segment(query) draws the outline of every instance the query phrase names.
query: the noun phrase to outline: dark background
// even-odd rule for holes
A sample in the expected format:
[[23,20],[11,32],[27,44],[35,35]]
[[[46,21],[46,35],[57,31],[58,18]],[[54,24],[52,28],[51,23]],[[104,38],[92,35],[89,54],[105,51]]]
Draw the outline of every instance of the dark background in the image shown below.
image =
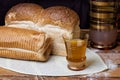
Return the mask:
[[84,29],[88,29],[89,27],[89,5],[90,7],[89,1],[91,0],[0,0],[0,25],[4,25],[5,24],[4,21],[5,21],[4,18],[6,14],[7,11],[13,6],[19,3],[35,3],[40,5],[44,7],[45,8],[52,6],[60,5],[61,6],[65,6],[70,8],[77,12],[80,18],[80,28]]

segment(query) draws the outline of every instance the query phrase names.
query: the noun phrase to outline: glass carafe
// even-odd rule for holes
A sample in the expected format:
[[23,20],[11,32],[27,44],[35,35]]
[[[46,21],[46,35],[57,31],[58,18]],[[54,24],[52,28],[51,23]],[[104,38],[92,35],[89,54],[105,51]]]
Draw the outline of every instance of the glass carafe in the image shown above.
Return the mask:
[[95,48],[103,49],[110,48],[114,48],[116,45],[117,34],[116,19],[117,5],[117,1],[115,0],[91,0],[90,3],[90,45]]

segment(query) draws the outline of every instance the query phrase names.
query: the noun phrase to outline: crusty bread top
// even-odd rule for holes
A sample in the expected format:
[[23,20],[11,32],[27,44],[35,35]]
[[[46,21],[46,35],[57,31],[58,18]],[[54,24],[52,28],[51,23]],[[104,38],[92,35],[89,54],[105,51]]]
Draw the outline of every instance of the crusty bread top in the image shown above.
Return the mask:
[[47,24],[51,24],[56,26],[60,26],[62,28],[73,31],[73,30],[76,25],[80,26],[79,25],[80,20],[79,17],[76,12],[66,7],[62,6],[52,6],[54,7],[49,7],[43,10],[41,13],[38,23],[38,25],[42,26]]
[[78,26],[79,28],[80,20],[78,14],[73,10],[67,7],[63,6],[55,6],[49,7],[45,9],[44,9],[40,6],[36,4],[32,3],[19,3],[21,4],[17,4],[17,5],[12,7],[7,13],[5,19],[5,25],[8,25],[16,21],[16,22],[23,21],[30,21],[39,26],[43,26],[48,24],[61,27],[62,28],[68,30],[72,32],[75,30],[76,26]]
[[18,4],[12,7],[7,13],[5,17],[5,24],[8,24],[12,21],[31,21],[35,23],[36,23],[39,17],[38,17],[41,12],[43,9],[42,7],[36,4],[32,3],[22,3]]

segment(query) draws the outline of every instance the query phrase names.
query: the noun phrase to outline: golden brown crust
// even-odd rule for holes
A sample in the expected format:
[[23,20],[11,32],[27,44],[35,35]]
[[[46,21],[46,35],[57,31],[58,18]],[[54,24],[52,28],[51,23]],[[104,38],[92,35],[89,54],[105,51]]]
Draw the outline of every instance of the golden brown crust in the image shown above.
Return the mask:
[[41,12],[43,9],[42,7],[36,4],[32,3],[21,3],[19,4],[18,4],[12,7],[7,13],[5,17],[5,23],[8,24],[12,21],[32,21],[36,23],[39,17],[38,17]]
[[42,11],[41,14],[40,18],[39,19],[38,25],[42,25],[51,24],[57,26],[59,26],[68,30],[73,30],[76,25],[79,25],[79,20],[80,22],[79,17],[76,12],[66,7],[62,6],[52,6],[54,7],[49,7]]
[[49,57],[50,52],[50,48],[49,47],[48,52],[47,50],[45,54],[47,55],[43,56],[45,55],[40,55],[39,53],[35,52],[23,52],[25,51],[21,52],[23,51],[12,50],[4,49],[0,49],[0,57],[7,58],[17,59],[24,60],[28,60],[41,61],[47,61]]
[[[23,29],[8,27],[0,27],[0,34],[1,34],[3,35],[0,35],[0,47],[13,48],[20,48],[29,50],[38,51],[39,49],[43,47],[44,43],[45,41],[46,43],[45,37],[45,33],[43,32],[39,32],[32,30]],[[1,33],[5,33],[3,34]]]

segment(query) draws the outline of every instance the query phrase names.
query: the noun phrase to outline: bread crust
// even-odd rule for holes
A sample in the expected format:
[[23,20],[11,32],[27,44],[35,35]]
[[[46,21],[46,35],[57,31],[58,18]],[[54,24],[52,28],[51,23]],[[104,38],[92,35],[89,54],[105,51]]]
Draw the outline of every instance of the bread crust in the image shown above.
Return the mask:
[[19,4],[18,4],[12,7],[7,13],[5,17],[5,24],[8,24],[12,21],[31,21],[35,23],[36,23],[42,10],[44,10],[43,7],[33,3],[21,3]]
[[50,56],[51,50],[51,46],[49,46],[47,50],[46,50],[44,54],[41,54],[37,52],[30,52],[20,51],[13,49],[9,50],[11,49],[5,49],[7,48],[0,49],[0,57],[6,58],[17,59],[23,60],[36,61],[40,61],[44,62],[48,60]]
[[38,25],[42,26],[47,24],[51,24],[56,26],[60,26],[61,28],[66,29],[71,31],[75,29],[74,28],[77,24],[78,26],[80,21],[79,17],[76,12],[69,8],[62,6],[52,6],[54,7],[49,7],[43,10],[41,13],[38,23]]
[[[11,48],[9,47],[13,48],[16,47],[17,48],[21,48],[29,50],[38,51],[43,45],[45,41],[45,33],[43,32],[39,32],[32,30],[23,29],[8,27],[0,27],[0,35],[1,33],[0,38],[0,46],[3,47],[7,47]],[[3,33],[5,34],[2,34]]]

